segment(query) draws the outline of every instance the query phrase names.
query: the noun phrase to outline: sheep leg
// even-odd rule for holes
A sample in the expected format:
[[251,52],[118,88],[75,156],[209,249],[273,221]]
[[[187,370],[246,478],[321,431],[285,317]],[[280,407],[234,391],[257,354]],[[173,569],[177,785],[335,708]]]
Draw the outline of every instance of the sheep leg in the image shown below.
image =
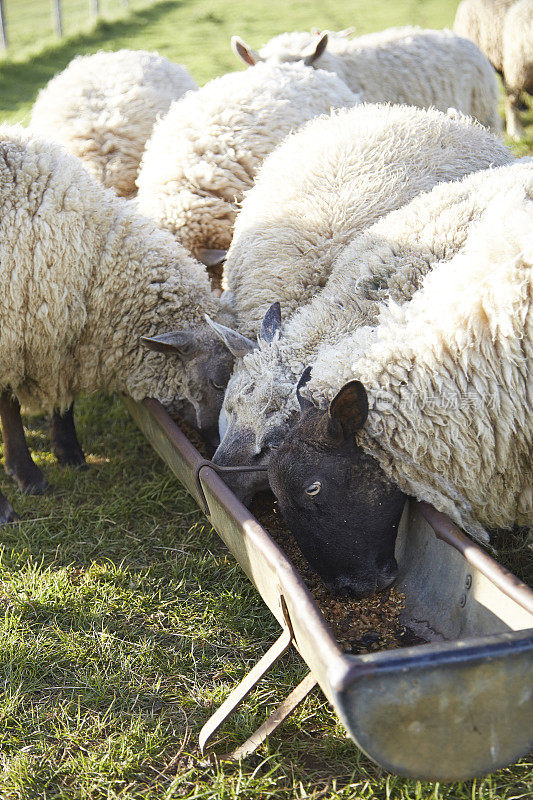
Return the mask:
[[519,104],[519,96],[511,93],[506,93],[505,98],[505,112],[507,133],[512,139],[519,140],[524,134],[524,132],[520,121],[520,117],[518,108]]
[[57,411],[53,412],[51,423],[51,441],[52,451],[61,467],[68,466],[85,467],[86,463],[83,451],[79,443],[76,432],[73,411],[73,402],[68,410],[62,415]]
[[32,494],[40,494],[48,488],[46,480],[40,469],[36,466],[31,457],[26,441],[20,413],[20,405],[17,399],[12,396],[10,392],[5,391],[0,394],[0,418],[2,426],[4,445],[4,467],[6,472],[13,477],[24,492]]

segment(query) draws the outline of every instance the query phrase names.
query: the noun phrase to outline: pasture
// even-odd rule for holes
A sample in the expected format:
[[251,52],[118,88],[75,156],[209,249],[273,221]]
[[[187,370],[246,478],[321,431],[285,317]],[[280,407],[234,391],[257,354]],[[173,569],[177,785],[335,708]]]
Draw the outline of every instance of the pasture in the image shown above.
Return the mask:
[[[201,725],[279,634],[277,624],[196,506],[143,439],[118,398],[85,397],[76,404],[77,429],[89,463],[88,471],[60,470],[50,452],[46,417],[26,417],[28,443],[55,491],[40,497],[20,497],[1,469],[0,487],[22,516],[22,522],[0,533],[0,600],[3,616],[0,632],[0,799],[5,800],[165,799],[302,798],[342,800],[516,800],[530,796],[533,777],[531,757],[476,781],[443,785],[404,780],[384,772],[355,748],[317,689],[253,757],[235,766],[202,760],[196,744]],[[358,0],[272,0],[268,4],[247,0],[130,1],[129,10],[117,6],[92,29],[87,27],[59,41],[40,33],[50,0],[5,0],[13,22],[12,50],[0,62],[0,120],[26,123],[38,89],[77,54],[123,47],[153,49],[188,67],[199,84],[240,65],[229,48],[230,35],[238,32],[254,46],[284,30],[355,25],[360,33],[408,23],[437,28],[452,24],[457,0],[391,0],[374,4]],[[218,737],[217,748],[220,753],[238,745],[305,675],[305,666],[295,654],[288,654],[244,703]],[[508,540],[502,560],[526,579],[527,548],[519,538]],[[527,138],[514,149],[519,154],[533,151],[533,108],[529,108]]]

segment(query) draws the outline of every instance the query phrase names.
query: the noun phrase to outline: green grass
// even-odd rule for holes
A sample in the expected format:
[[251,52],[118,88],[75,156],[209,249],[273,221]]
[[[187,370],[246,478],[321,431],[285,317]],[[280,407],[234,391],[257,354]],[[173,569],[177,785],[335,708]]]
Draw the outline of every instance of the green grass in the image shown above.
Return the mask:
[[[30,53],[57,42],[57,35],[55,29],[55,18],[51,12],[51,0],[4,0],[5,14],[8,42],[8,56],[15,52],[18,58],[25,57]],[[89,0],[60,0],[63,36],[71,36],[94,27],[95,19],[91,9]],[[128,7],[124,6],[122,0],[99,0],[99,14],[108,19],[116,19],[125,16],[128,12],[146,5],[146,0],[126,0]]]
[[[444,786],[408,781],[386,774],[356,749],[317,690],[253,758],[239,765],[218,766],[202,760],[195,744],[201,725],[278,634],[278,625],[194,504],[142,438],[119,401],[86,397],[77,404],[78,429],[91,465],[89,471],[59,470],[49,453],[46,418],[29,417],[27,433],[34,457],[54,485],[54,492],[41,497],[17,497],[7,477],[0,478],[0,489],[12,498],[25,521],[1,532],[0,601],[3,623],[0,629],[0,671],[4,692],[0,707],[0,798],[213,798],[405,798],[524,798],[533,775],[533,764],[528,759],[482,780]],[[296,653],[290,655],[260,685],[218,737],[217,750],[221,753],[243,741],[306,672]]]
[[[0,485],[24,519],[20,525],[0,532],[0,688],[0,800],[95,798],[194,798],[219,799],[312,798],[372,800],[510,800],[529,796],[533,778],[531,758],[477,781],[444,785],[408,781],[387,774],[359,752],[317,690],[253,757],[239,765],[218,765],[201,760],[196,743],[200,727],[233,686],[276,638],[279,628],[253,588],[190,499],[141,436],[118,401],[86,397],[77,404],[78,430],[91,467],[86,472],[59,469],[51,456],[45,418],[28,418],[27,434],[34,456],[55,489],[43,497],[21,497],[1,472]],[[57,43],[42,29],[49,0],[33,3],[35,15],[28,16],[29,0],[7,0],[8,18],[12,13],[13,51],[0,64],[0,119],[25,121],[37,90],[77,53],[122,47],[155,49],[189,66],[199,83],[239,65],[228,48],[229,36],[237,31],[256,46],[276,32],[312,26],[345,27],[354,23],[361,32],[409,22],[439,27],[451,23],[457,2],[398,0],[385,3],[273,0],[268,4],[240,1],[131,2],[131,10]],[[243,741],[306,672],[295,653],[286,656],[238,711],[218,737],[217,750],[221,753]],[[506,550],[506,561],[514,570],[523,567],[524,549],[516,539]],[[15,49],[16,8],[22,38]],[[531,148],[531,137],[516,152]],[[64,1],[72,10],[79,0]]]

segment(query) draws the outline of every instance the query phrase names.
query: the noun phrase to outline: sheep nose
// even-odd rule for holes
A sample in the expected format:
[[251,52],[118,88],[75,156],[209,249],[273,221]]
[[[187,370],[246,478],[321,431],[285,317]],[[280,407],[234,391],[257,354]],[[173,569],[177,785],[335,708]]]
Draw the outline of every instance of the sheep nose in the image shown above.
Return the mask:
[[377,586],[379,590],[385,589],[393,583],[398,574],[398,567],[395,559],[393,558],[387,562],[377,570]]

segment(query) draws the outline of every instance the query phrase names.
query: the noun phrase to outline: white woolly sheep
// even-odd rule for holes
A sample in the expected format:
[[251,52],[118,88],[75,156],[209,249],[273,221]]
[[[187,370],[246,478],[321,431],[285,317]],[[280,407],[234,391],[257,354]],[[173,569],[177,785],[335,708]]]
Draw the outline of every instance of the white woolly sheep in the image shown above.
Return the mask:
[[86,56],[78,56],[40,91],[31,113],[31,126],[36,134],[59,142],[71,153],[79,157],[90,174],[106,187],[112,188],[121,196],[131,196],[135,191],[135,181],[143,151],[157,117],[166,113],[172,101],[197,88],[196,83],[185,68],[155,53],[144,51],[120,50],[115,52],[101,52]]
[[[331,359],[337,363],[338,342],[350,331],[375,320],[380,309],[389,298],[400,304],[410,299],[427,271],[438,261],[449,259],[463,247],[472,225],[484,212],[488,204],[507,188],[517,186],[533,196],[533,160],[523,159],[512,165],[468,175],[463,181],[441,184],[385,217],[353,240],[338,257],[329,280],[324,289],[294,315],[284,329],[259,341],[256,347],[250,341],[247,355],[239,361],[226,391],[221,418],[221,443],[213,460],[224,465],[247,464],[265,466],[280,440],[286,433],[297,409],[295,386],[304,368],[315,363],[318,351],[331,344]],[[264,474],[243,474],[231,481],[232,488],[244,499],[265,486]],[[339,382],[348,379],[337,366]]]
[[[410,303],[382,310],[377,327],[359,329],[342,342],[332,361],[332,347],[319,355],[306,385],[323,410],[302,399],[303,414],[270,461],[269,477],[284,516],[312,564],[336,591],[360,596],[388,586],[398,572],[393,551],[405,494],[431,503],[482,542],[489,540],[485,528],[510,528],[515,524],[533,526],[533,418],[530,411],[533,364],[533,197],[531,180],[528,189],[511,185],[490,203],[480,222],[473,225],[464,248],[450,260],[436,264]],[[351,380],[340,389],[347,371]],[[338,391],[328,408],[322,407]]]
[[502,77],[505,91],[505,109],[507,129],[508,134],[517,139],[523,135],[519,114],[520,97],[523,92],[533,94],[533,0],[472,0],[464,0],[458,6],[454,23],[454,30],[457,34],[474,42],[486,55]]
[[[60,463],[83,464],[83,454],[74,433],[71,404],[80,392],[123,392],[138,400],[151,396],[171,405],[176,398],[186,399],[195,409],[198,426],[208,431],[215,428],[232,359],[204,321],[205,311],[228,323],[234,318],[211,291],[207,273],[168,233],[155,228],[152,222],[136,215],[127,202],[95,182],[76,159],[51,142],[35,138],[21,127],[1,126],[0,131],[0,409],[4,438],[6,468],[26,491],[40,491],[46,485],[42,474],[30,458],[20,420],[19,401],[31,410],[38,408],[54,412],[53,446]],[[14,517],[10,504],[0,495],[0,525]],[[153,338],[145,343],[153,348],[171,352],[172,358],[142,348],[140,334]]]
[[454,180],[478,169],[509,163],[512,159],[510,151],[484,129],[467,118],[411,107],[365,104],[313,120],[289,138],[266,159],[253,187],[247,194],[236,222],[233,240],[224,267],[223,286],[234,294],[239,330],[250,336],[256,336],[263,315],[274,300],[280,301],[285,318],[306,303],[327,280],[334,260],[344,247],[356,234],[388,212],[405,204],[420,192],[430,190],[437,182]]
[[250,65],[263,61],[274,63],[300,61],[307,65],[337,73],[353,91],[360,95],[362,101],[406,104],[425,108],[434,107],[445,112],[450,107],[454,107],[497,132],[502,128],[497,110],[498,92],[496,77],[486,57],[471,43],[449,31],[424,30],[416,27],[393,28],[351,39],[342,34],[290,32],[274,37],[257,54],[237,37],[232,37],[233,50]]
[[310,71],[301,65],[260,65],[252,70],[228,74],[211,81],[198,91],[173,104],[168,114],[157,123],[143,157],[138,178],[138,206],[140,211],[171,231],[184,246],[197,256],[202,248],[227,250],[231,241],[235,216],[244,191],[252,186],[255,175],[264,159],[287,135],[315,116],[328,112],[333,108],[354,105],[358,99],[338,77],[322,70]]

